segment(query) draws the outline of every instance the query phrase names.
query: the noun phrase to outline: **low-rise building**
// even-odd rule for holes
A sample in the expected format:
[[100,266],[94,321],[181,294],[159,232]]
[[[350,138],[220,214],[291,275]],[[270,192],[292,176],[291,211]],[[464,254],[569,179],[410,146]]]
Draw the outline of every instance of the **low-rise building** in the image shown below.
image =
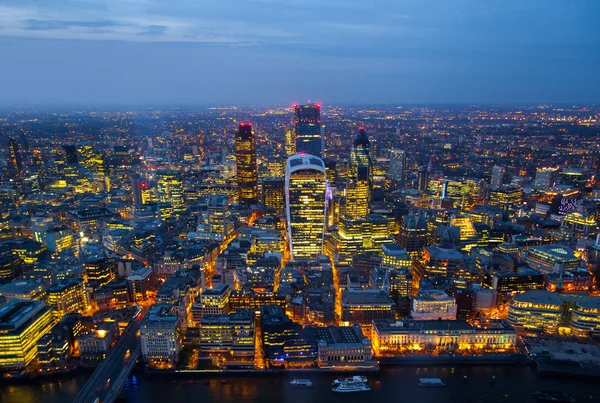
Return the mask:
[[517,334],[514,328],[504,320],[482,319],[469,323],[465,321],[447,320],[428,320],[418,321],[408,318],[396,320],[374,320],[371,336],[374,356],[382,356],[424,350],[443,350],[447,351],[458,350],[478,352],[488,352],[511,351],[515,349]]
[[373,365],[372,358],[372,350],[370,340],[364,336],[360,326],[355,325],[353,326],[334,326],[313,328],[318,354],[318,365],[322,368],[345,368],[352,369],[359,365],[362,369],[366,365]]

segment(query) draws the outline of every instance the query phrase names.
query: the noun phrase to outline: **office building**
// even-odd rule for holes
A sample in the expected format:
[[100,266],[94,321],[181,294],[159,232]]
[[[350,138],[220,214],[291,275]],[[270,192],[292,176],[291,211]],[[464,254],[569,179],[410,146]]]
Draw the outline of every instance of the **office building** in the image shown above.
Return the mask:
[[370,153],[371,147],[369,139],[363,127],[360,127],[356,136],[353,142],[350,158],[350,164],[352,179],[359,181],[365,181],[371,186],[373,171],[372,159]]
[[325,173],[325,167],[323,161],[315,156],[297,154],[287,159],[285,183],[286,207],[288,238],[290,245],[290,259],[295,260],[312,260],[322,253],[325,222],[325,207],[327,187]]
[[74,279],[72,278],[61,281],[47,289],[47,304],[53,308],[53,313],[56,319],[59,320],[65,315],[69,313],[77,313],[84,314],[89,307],[88,296],[82,279]]
[[382,257],[381,267],[389,269],[393,269],[410,268],[412,265],[412,259],[408,252],[397,244],[393,243],[386,243],[381,246],[381,251],[380,253]]
[[416,320],[455,320],[457,317],[457,304],[455,298],[441,291],[429,291],[427,292],[423,292],[413,298],[411,312],[411,317]]
[[256,147],[256,138],[252,128],[252,124],[241,122],[235,137],[236,158],[238,193],[238,202],[243,205],[247,206],[258,202],[258,179]]
[[295,152],[299,154],[307,154],[315,156],[319,158],[323,158],[323,138],[321,128],[320,104],[308,104],[306,105],[294,105],[294,130],[296,138],[296,146]]
[[276,215],[283,215],[285,208],[285,180],[282,178],[265,178],[262,183],[263,206],[267,209],[272,209]]
[[554,181],[554,176],[557,171],[557,168],[544,167],[536,169],[536,173],[534,185],[535,190],[543,191],[547,191],[551,189],[553,185]]
[[45,299],[46,295],[46,287],[42,281],[31,279],[18,279],[0,286],[0,296],[5,297],[7,302],[8,302],[14,299],[39,300]]
[[232,291],[229,285],[225,284],[217,284],[212,288],[206,289],[201,292],[196,299],[196,301],[192,307],[192,314],[193,322],[198,323],[203,316],[208,315],[222,315],[230,313],[230,298]]
[[349,368],[365,368],[368,364],[373,365],[372,347],[369,339],[365,337],[359,325],[351,326],[339,326],[319,327],[311,329],[314,333],[314,338],[317,344],[318,364],[320,368],[332,368],[343,366]]
[[389,168],[389,175],[391,179],[397,182],[400,187],[405,187],[406,185],[408,169],[407,158],[407,154],[405,150],[391,149],[389,152],[390,163]]
[[147,191],[148,187],[147,182],[142,178],[138,175],[134,175],[131,179],[132,198],[134,206],[139,206],[144,205],[146,201],[144,196],[144,192]]
[[418,321],[408,318],[396,320],[374,320],[371,336],[374,355],[379,356],[393,355],[399,353],[421,351],[433,348],[444,351],[466,351],[471,350],[491,352],[513,352],[516,347],[517,334],[514,328],[504,320],[490,319],[480,319],[469,322],[454,320],[428,320]]
[[517,206],[521,204],[522,196],[522,192],[520,188],[516,186],[505,185],[500,188],[491,190],[489,204],[493,206],[496,206],[503,210],[507,210],[513,206]]
[[115,341],[119,336],[119,327],[118,322],[111,320],[107,320],[98,324],[96,328],[85,334],[82,334],[77,337],[77,343],[82,363],[96,365],[101,363],[106,357],[112,348]]
[[51,308],[40,301],[14,299],[0,307],[0,369],[10,369],[23,368],[34,360],[37,355],[37,344],[43,335],[49,332],[52,328],[54,324]]
[[127,280],[131,294],[131,300],[134,302],[141,302],[145,301],[151,297],[153,291],[155,291],[155,279],[154,272],[149,268],[138,268],[131,274],[127,276]]
[[371,214],[362,219],[353,220],[346,218],[340,219],[337,232],[334,235],[333,239],[335,243],[334,254],[334,260],[340,264],[351,264],[354,256],[363,253],[380,253],[383,245],[393,242],[393,224],[388,218],[378,214]]
[[531,247],[527,252],[526,263],[532,268],[540,271],[545,274],[558,273],[568,270],[577,270],[580,266],[580,261],[575,255],[572,249],[562,245],[549,244]]
[[414,272],[419,280],[425,277],[433,277],[437,276],[467,279],[471,279],[471,274],[465,264],[465,259],[463,254],[455,247],[449,244],[442,244],[438,246],[432,245],[423,249],[422,256],[415,260],[414,265]]
[[493,166],[491,179],[490,186],[492,190],[496,190],[501,188],[503,183],[505,171],[505,168],[501,166]]
[[199,339],[200,351],[203,353],[215,353],[225,358],[227,361],[232,360],[236,361],[241,360],[253,360],[255,348],[254,321],[254,311],[247,309],[240,309],[233,313],[216,315],[212,314],[202,316],[200,322]]
[[173,305],[161,304],[156,304],[151,306],[141,322],[140,327],[140,335],[142,356],[145,362],[153,364],[164,363],[172,365],[178,361],[179,353],[182,347],[182,337],[179,326],[178,316]]
[[114,279],[113,263],[109,261],[107,257],[103,256],[92,256],[85,259],[84,263],[86,282],[90,284],[94,284],[98,287],[104,286]]
[[20,177],[23,172],[23,164],[21,152],[20,148],[20,144],[13,138],[8,138],[9,160],[9,167],[12,172],[17,178]]
[[157,180],[157,190],[159,202],[171,204],[174,207],[180,207],[184,205],[183,191],[183,187],[180,175],[178,172],[170,170],[160,170],[156,172]]
[[545,290],[531,290],[513,297],[511,300],[508,313],[508,321],[516,328],[526,331],[543,331],[547,333],[555,333],[560,323],[563,312],[563,303],[557,294],[552,293]]
[[423,215],[418,215],[410,212],[408,215],[404,216],[400,228],[397,238],[398,244],[412,257],[418,256],[423,248],[428,245],[428,234],[427,223]]
[[507,298],[530,290],[544,289],[545,285],[544,275],[540,272],[531,268],[523,267],[514,272],[510,271],[494,273],[492,277],[492,289],[498,293],[499,295]]
[[379,290],[358,290],[348,289],[343,291],[342,295],[341,314],[341,322],[345,325],[357,324],[364,328],[369,328],[373,320],[382,319],[390,319],[394,318],[396,305],[386,292]]
[[63,145],[62,147],[64,151],[65,155],[65,160],[67,165],[74,165],[78,164],[78,160],[77,147],[74,145]]
[[584,336],[595,337],[600,335],[600,297],[586,297],[578,298],[572,303],[572,309],[571,313],[570,326],[576,336]]
[[260,308],[260,325],[262,337],[262,345],[265,359],[271,367],[279,367],[287,364],[288,366],[313,364],[316,357],[316,349],[312,340],[305,336],[301,325],[289,319],[284,310],[277,306],[271,305],[267,305]]
[[293,155],[296,154],[296,141],[295,128],[293,127],[289,127],[291,128],[286,128],[285,133],[285,154],[288,158],[289,157]]

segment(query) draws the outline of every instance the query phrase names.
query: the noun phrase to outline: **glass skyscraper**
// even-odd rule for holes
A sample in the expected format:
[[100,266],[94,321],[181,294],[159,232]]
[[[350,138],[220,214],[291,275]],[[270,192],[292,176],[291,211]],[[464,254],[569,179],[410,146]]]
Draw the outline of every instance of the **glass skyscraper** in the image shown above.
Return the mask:
[[400,187],[404,187],[406,185],[407,173],[407,155],[405,150],[392,149],[389,153],[390,163],[389,172],[391,179],[399,183]]
[[258,199],[258,179],[256,155],[256,140],[253,132],[251,123],[240,123],[238,131],[235,136],[237,175],[238,187],[239,191],[238,196],[240,204],[247,205],[257,203]]
[[296,153],[304,153],[313,155],[323,159],[323,138],[321,129],[320,104],[308,104],[306,105],[294,105],[294,124],[296,140]]
[[312,260],[322,253],[325,222],[325,203],[327,186],[324,162],[316,156],[307,154],[297,154],[288,158],[286,167],[285,188],[288,239],[290,243],[290,258],[297,261],[304,260]]

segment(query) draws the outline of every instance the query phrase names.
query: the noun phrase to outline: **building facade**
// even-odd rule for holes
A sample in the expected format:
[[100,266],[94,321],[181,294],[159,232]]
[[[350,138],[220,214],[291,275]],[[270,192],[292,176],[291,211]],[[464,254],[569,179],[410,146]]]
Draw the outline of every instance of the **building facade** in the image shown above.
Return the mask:
[[258,176],[256,156],[256,138],[252,128],[252,124],[243,122],[239,124],[239,128],[235,136],[237,176],[238,190],[239,188],[238,198],[238,202],[246,206],[252,204],[257,203],[258,199]]
[[313,155],[303,154],[297,154],[287,159],[285,182],[286,208],[288,239],[290,243],[290,259],[295,260],[312,260],[322,253],[325,222],[325,207],[327,186],[325,172],[325,165],[321,159]]

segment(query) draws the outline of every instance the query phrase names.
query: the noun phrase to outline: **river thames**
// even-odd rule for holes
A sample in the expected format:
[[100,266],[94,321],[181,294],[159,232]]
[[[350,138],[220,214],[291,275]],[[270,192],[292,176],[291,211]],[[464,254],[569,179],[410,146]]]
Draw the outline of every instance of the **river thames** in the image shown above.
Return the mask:
[[[219,379],[197,379],[191,382],[181,379],[175,383],[170,379],[161,380],[132,376],[126,384],[122,401],[140,403],[206,402],[217,403],[340,403],[365,402],[365,399],[380,402],[398,403],[405,402],[454,402],[458,403],[535,402],[534,392],[538,390],[564,391],[574,397],[577,402],[600,402],[600,388],[595,380],[586,380],[549,378],[539,377],[532,366],[477,366],[433,367],[404,366],[384,368],[379,375],[368,376],[373,391],[350,394],[336,394],[331,391],[331,381],[337,377],[328,375],[298,376],[311,379],[315,387],[302,389],[293,387],[288,384],[294,376],[245,378],[227,378],[223,384]],[[86,380],[85,375],[72,378],[61,378],[24,385],[3,386],[0,393],[2,403],[71,403]],[[419,377],[438,377],[448,384],[446,388],[422,388],[417,385]]]

